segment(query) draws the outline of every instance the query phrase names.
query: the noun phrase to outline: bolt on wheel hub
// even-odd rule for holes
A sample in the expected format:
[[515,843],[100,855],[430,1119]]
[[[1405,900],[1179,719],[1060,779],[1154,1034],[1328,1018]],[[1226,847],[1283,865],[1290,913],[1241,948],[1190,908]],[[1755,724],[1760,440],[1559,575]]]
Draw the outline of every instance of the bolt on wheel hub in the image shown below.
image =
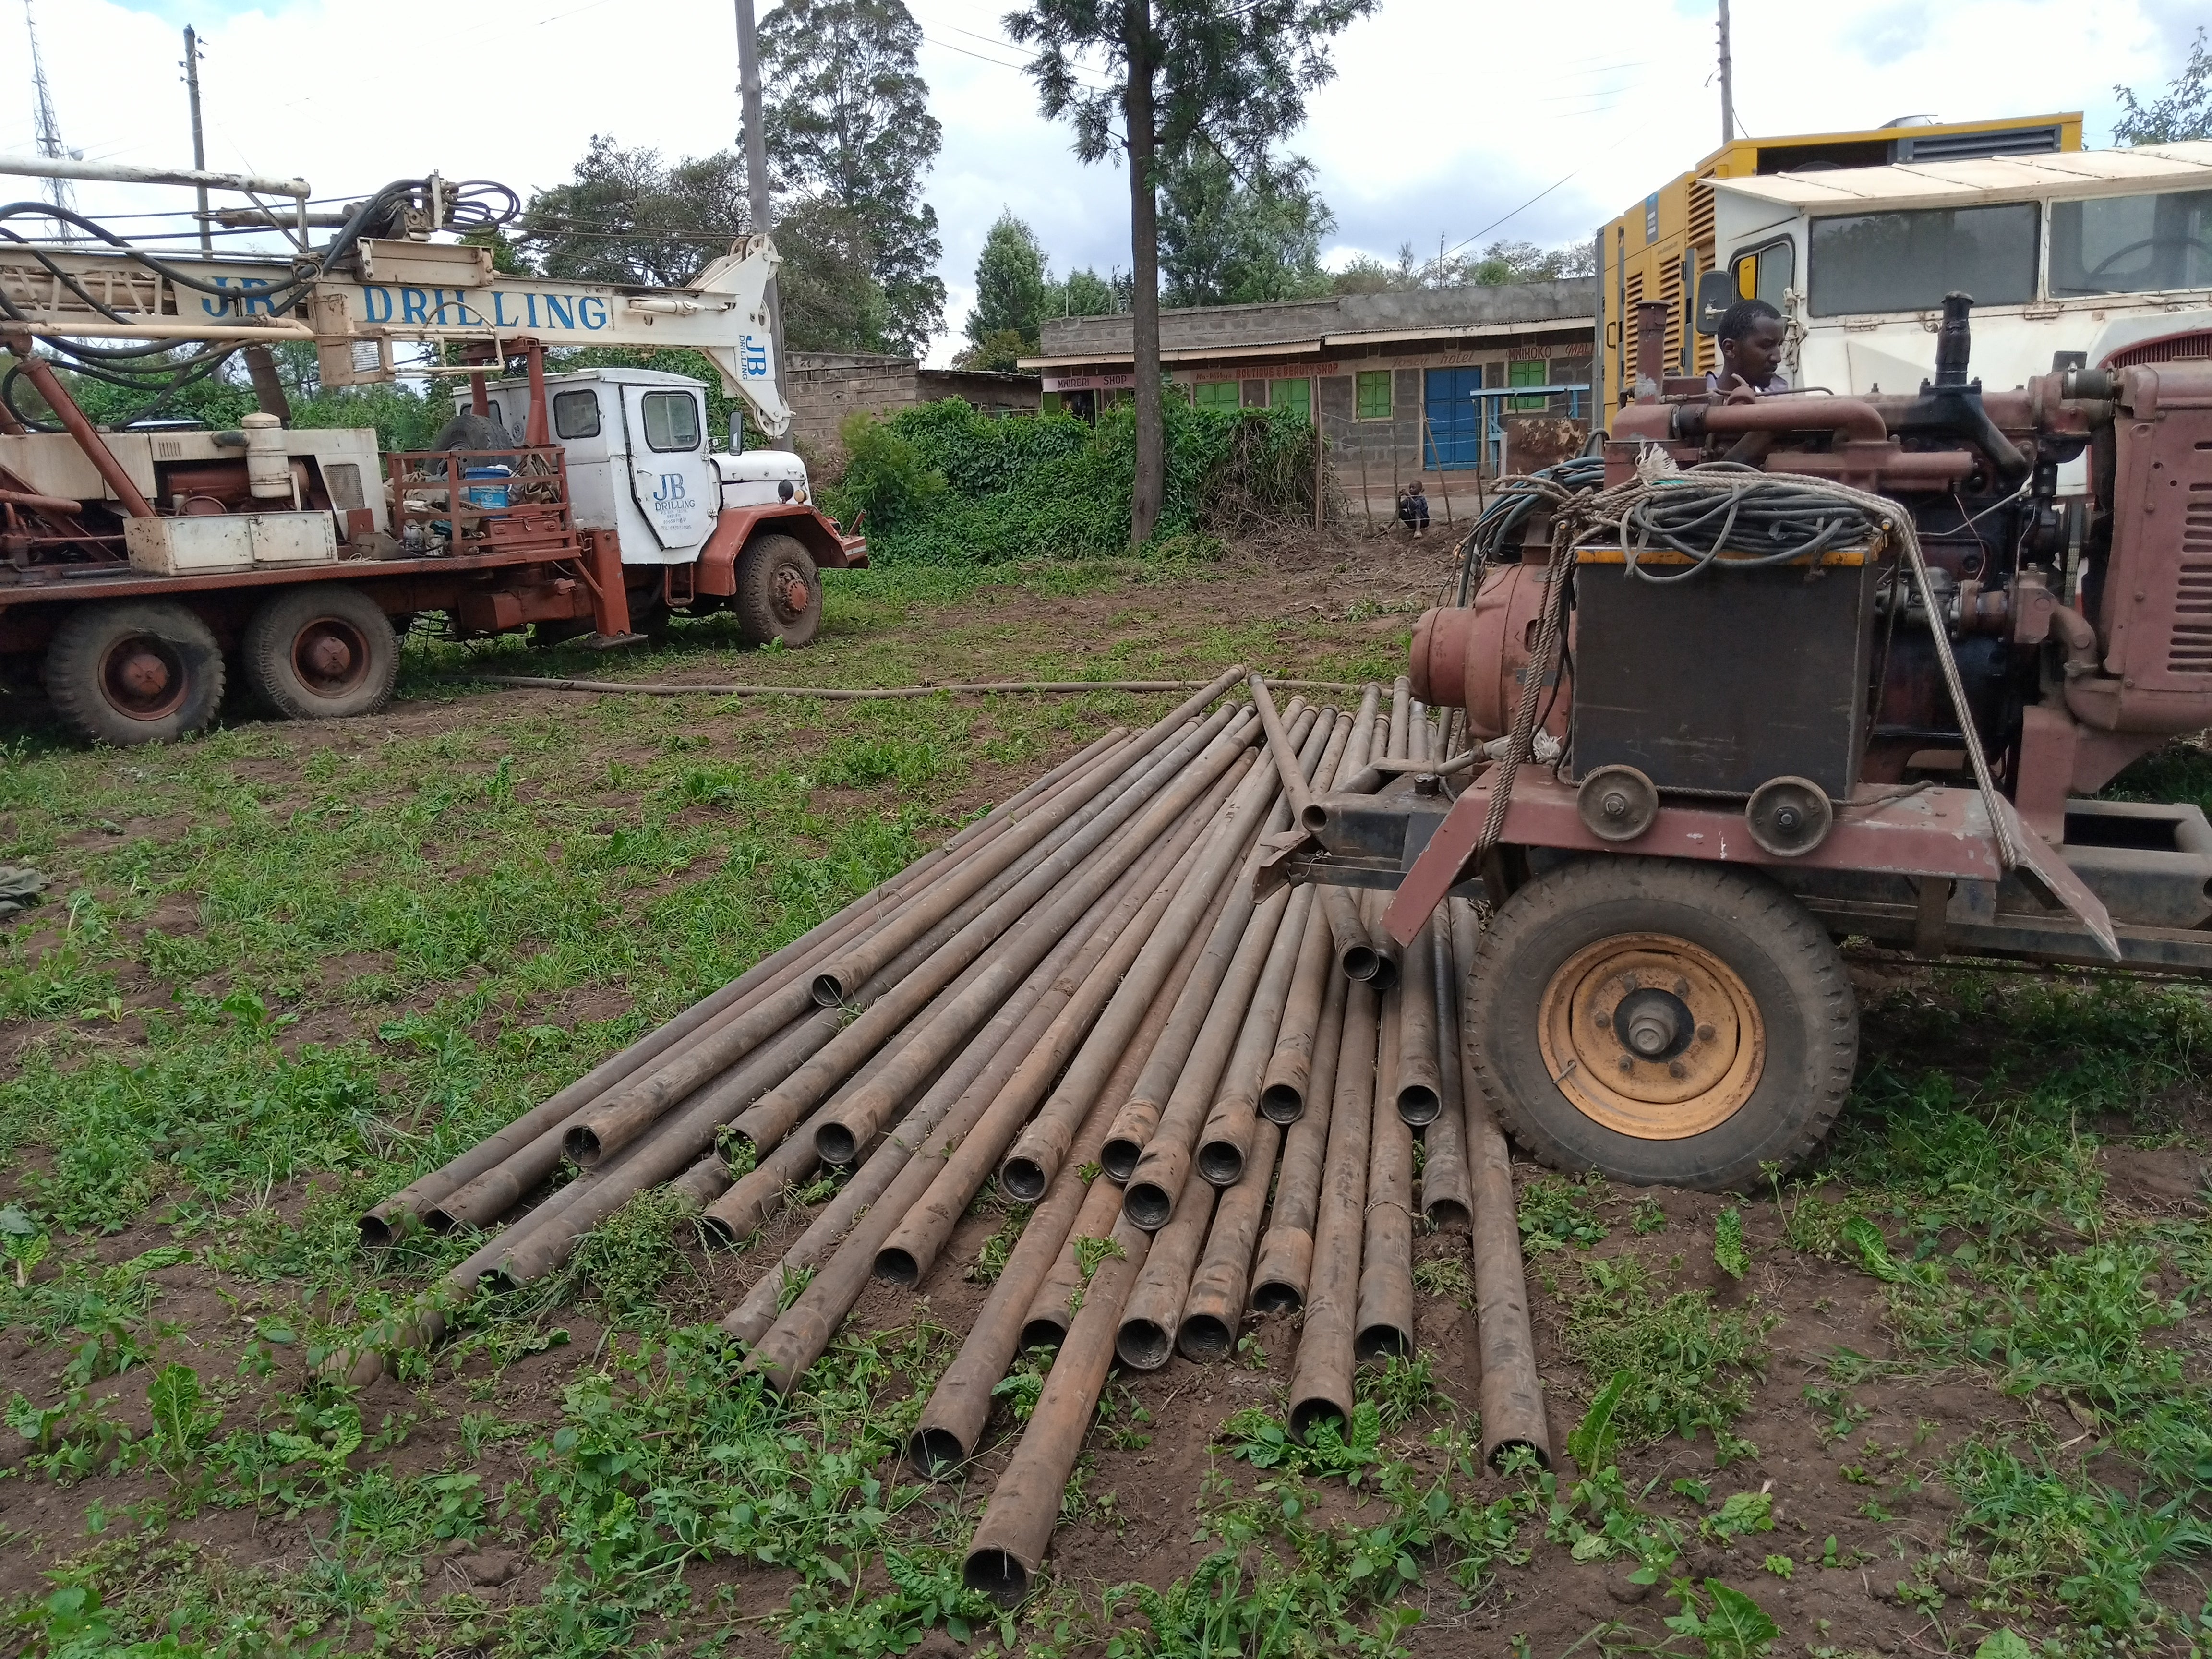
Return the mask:
[[1641,933],[1601,940],[1579,951],[1552,975],[1539,1006],[1539,1046],[1555,1083],[1576,1109],[1614,1132],[1645,1139],[1681,1139],[1715,1127],[1749,1100],[1763,1073],[1765,1046],[1763,1019],[1747,986],[1726,963],[1693,943],[1669,935]]

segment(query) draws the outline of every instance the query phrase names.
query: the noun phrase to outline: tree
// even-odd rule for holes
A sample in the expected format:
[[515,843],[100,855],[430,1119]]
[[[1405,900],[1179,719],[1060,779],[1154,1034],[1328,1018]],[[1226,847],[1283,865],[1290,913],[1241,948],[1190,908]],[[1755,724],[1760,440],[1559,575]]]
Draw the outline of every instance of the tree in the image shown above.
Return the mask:
[[1096,271],[1087,268],[1072,272],[1058,290],[1060,301],[1058,314],[1071,317],[1109,314],[1130,310],[1129,282],[1117,271],[1110,277],[1101,277]]
[[1330,276],[1319,264],[1320,239],[1335,225],[1332,214],[1312,186],[1313,166],[1300,159],[1282,168],[1263,167],[1247,183],[1218,152],[1202,145],[1194,154],[1163,167],[1160,204],[1160,262],[1166,301],[1178,307],[1265,302],[1312,297],[1332,292]]
[[[544,274],[581,282],[681,287],[751,228],[744,161],[734,149],[667,164],[651,149],[624,149],[611,137],[595,136],[568,183],[536,193],[525,210],[519,241],[533,251]],[[888,300],[875,275],[877,250],[860,216],[825,199],[801,198],[780,222],[776,234],[787,344],[796,349],[885,350],[896,343]]]
[[1250,175],[1266,164],[1273,145],[1303,123],[1305,94],[1332,75],[1325,41],[1379,5],[1379,0],[1255,0],[1229,7],[1215,0],[1030,0],[1005,20],[1011,39],[1037,49],[1030,68],[1046,116],[1071,121],[1078,157],[1091,163],[1117,154],[1127,164],[1130,186],[1136,459],[1132,503],[1132,542],[1147,542],[1158,522],[1165,491],[1159,349],[1158,186],[1161,157],[1192,155],[1203,143]]
[[976,346],[999,334],[1012,333],[1031,352],[1037,348],[1041,319],[1053,310],[1046,253],[1030,228],[1006,209],[988,233],[975,267],[976,299],[966,321],[965,333]]
[[2125,110],[2113,129],[2114,143],[2124,146],[2166,143],[2212,137],[2212,54],[2208,54],[2205,30],[2198,28],[2186,63],[2164,95],[2146,108],[2139,104],[2132,89],[2117,85],[2113,90]]
[[820,202],[842,214],[871,248],[870,270],[883,295],[883,337],[897,349],[917,355],[942,325],[945,289],[935,271],[942,250],[934,210],[921,199],[921,181],[941,149],[941,128],[927,110],[927,88],[915,66],[921,31],[902,0],[787,0],[762,22],[759,35],[765,82],[763,123],[775,188],[794,204],[780,210],[788,217],[799,216],[804,200]]
[[1477,254],[1460,256],[1448,250],[1427,262],[1418,259],[1410,242],[1401,244],[1395,264],[1387,264],[1367,254],[1357,255],[1332,277],[1333,291],[1340,295],[1500,285],[1591,276],[1595,269],[1595,252],[1589,243],[1577,242],[1547,250],[1530,242],[1498,240]]

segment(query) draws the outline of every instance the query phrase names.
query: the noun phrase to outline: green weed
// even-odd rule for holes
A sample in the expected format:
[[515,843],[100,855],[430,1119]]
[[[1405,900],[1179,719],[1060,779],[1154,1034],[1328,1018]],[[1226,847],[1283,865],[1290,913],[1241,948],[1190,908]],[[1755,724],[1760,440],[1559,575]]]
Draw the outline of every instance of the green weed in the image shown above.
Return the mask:
[[1716,1310],[1704,1290],[1664,1294],[1640,1257],[1626,1254],[1585,1263],[1583,1290],[1570,1296],[1563,1340],[1565,1351],[1593,1376],[1626,1376],[1629,1379],[1620,1403],[1619,1430],[1626,1444],[1641,1444],[1673,1432],[1691,1438],[1701,1428],[1724,1434],[1748,1407],[1751,1382],[1763,1372],[1767,1353],[1763,1339],[1774,1320],[1747,1312]]

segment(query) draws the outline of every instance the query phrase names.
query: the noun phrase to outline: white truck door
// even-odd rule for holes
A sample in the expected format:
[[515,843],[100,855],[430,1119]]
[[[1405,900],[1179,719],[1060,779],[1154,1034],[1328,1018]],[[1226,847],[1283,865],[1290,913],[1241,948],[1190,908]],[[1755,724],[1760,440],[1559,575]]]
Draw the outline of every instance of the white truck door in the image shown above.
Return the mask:
[[702,398],[696,387],[621,386],[623,410],[629,444],[629,489],[633,498],[665,554],[690,553],[702,545],[714,526],[719,505],[719,483],[708,462]]

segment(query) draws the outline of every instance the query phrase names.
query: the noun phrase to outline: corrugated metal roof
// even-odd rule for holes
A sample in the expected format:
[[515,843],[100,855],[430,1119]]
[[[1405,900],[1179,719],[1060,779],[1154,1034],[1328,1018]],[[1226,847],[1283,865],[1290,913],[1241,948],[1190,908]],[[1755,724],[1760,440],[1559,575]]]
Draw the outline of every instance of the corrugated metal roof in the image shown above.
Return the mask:
[[1850,210],[1943,206],[1968,199],[2087,197],[2143,190],[2212,188],[2212,142],[2188,142],[2128,149],[2066,152],[1948,162],[1916,163],[1709,180],[1713,189],[1771,202],[1813,214]]

